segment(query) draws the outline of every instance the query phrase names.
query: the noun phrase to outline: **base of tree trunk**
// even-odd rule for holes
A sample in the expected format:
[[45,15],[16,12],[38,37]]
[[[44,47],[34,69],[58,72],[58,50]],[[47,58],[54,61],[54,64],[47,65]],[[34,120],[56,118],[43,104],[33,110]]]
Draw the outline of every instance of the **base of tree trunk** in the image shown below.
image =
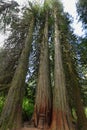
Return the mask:
[[[21,105],[19,104],[16,110],[11,112],[11,114],[8,120],[7,120],[3,122],[2,123],[0,129],[1,130],[20,130],[22,126],[22,112]],[[15,114],[14,115],[14,113],[15,113]],[[7,118],[6,117],[6,119],[7,119]]]
[[74,130],[73,126],[70,125],[68,120],[66,112],[64,112],[60,110],[55,110],[57,111],[53,111],[52,120],[51,126],[49,130]]
[[13,128],[12,130],[20,130],[22,126],[22,108],[20,104],[18,105],[20,106],[18,106],[16,115],[14,123]]
[[44,130],[48,129],[48,122],[46,120],[45,114],[40,114],[39,118],[38,127],[40,129],[46,129]]
[[[38,109],[37,106],[35,106],[34,111],[31,122],[33,125],[39,129],[45,129],[45,130],[49,128],[51,115],[51,111],[50,108],[48,112],[48,107],[47,109],[46,105],[43,104],[43,106],[46,106],[44,107],[40,106]],[[39,108],[40,108],[40,109],[39,110]]]

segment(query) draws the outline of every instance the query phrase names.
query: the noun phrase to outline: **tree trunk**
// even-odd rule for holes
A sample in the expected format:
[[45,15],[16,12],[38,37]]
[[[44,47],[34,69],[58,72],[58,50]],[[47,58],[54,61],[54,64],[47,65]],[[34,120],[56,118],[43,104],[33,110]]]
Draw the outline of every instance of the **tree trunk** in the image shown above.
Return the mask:
[[77,73],[75,68],[74,63],[69,50],[70,50],[68,43],[66,42],[65,48],[67,48],[65,49],[69,51],[66,51],[66,55],[65,53],[67,65],[70,78],[70,81],[72,85],[72,91],[73,95],[74,103],[76,109],[78,125],[78,130],[87,130],[87,120],[84,109],[83,104],[81,98],[80,91],[79,87],[80,89],[80,85],[78,79],[78,73]]
[[37,86],[36,94],[35,107],[33,116],[34,124],[39,128],[44,128],[48,127],[50,119],[51,105],[51,88],[50,84],[49,69],[49,59],[48,55],[49,57],[48,52],[48,14],[47,12],[46,17],[44,28],[43,37],[41,44],[40,60],[39,67],[38,81]]
[[24,90],[24,85],[27,71],[28,67],[28,63],[30,50],[32,41],[34,25],[34,18],[32,17],[31,23],[30,25],[28,34],[25,42],[25,46],[23,50],[20,58],[19,63],[13,78],[10,89],[8,93],[7,99],[6,99],[4,107],[2,111],[2,113],[0,119],[0,130],[16,130],[20,128],[21,126],[21,116],[22,102]]
[[74,130],[72,126],[71,119],[71,117],[68,104],[67,101],[66,88],[65,84],[65,80],[63,66],[61,52],[61,47],[59,37],[59,31],[58,27],[57,14],[57,8],[55,5],[54,12],[54,26],[55,30],[54,35],[54,39],[55,55],[55,61],[54,76],[55,76],[53,95],[53,106],[52,119],[51,130]]

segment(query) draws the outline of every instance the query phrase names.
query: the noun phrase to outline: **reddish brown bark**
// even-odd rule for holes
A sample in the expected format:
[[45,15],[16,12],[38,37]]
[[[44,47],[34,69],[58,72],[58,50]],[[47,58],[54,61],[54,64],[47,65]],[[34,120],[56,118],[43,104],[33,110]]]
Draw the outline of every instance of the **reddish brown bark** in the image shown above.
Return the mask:
[[51,129],[58,130],[70,130],[67,118],[67,114],[64,112],[60,110],[57,110],[53,112],[52,120],[53,120],[51,125]]
[[58,2],[56,2],[58,1],[54,2],[54,29],[55,27],[54,36],[54,40],[55,56],[54,58],[55,60],[54,77],[55,79],[54,85],[53,96],[53,106],[52,121],[51,128],[49,129],[54,130],[74,130],[73,126],[72,128],[71,115],[69,111],[69,108],[67,100],[67,97],[66,86],[64,72],[63,68],[62,55],[60,39],[58,24],[58,10],[59,12],[58,7]]
[[37,86],[36,95],[35,106],[34,110],[33,119],[35,126],[37,126],[39,128],[43,128],[47,129],[45,128],[49,125],[50,119],[50,114],[49,114],[51,111],[51,89],[50,84],[49,69],[49,60],[48,45],[48,12],[46,12],[46,16],[44,28],[42,41],[41,44],[40,60],[39,67],[38,81]]

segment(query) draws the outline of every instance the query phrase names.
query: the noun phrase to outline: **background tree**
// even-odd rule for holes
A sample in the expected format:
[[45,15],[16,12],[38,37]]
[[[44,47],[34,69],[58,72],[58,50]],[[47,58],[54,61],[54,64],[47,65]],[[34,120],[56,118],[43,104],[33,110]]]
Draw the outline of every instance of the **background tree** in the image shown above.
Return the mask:
[[87,19],[86,15],[87,9],[87,1],[85,0],[81,1],[83,0],[78,0],[77,5],[76,3],[77,7],[77,11],[79,16],[79,18],[82,22],[84,27],[87,28]]
[[[74,108],[76,109],[77,117],[78,129],[87,129],[87,123],[86,123],[87,121],[84,109],[84,106],[82,101],[81,92],[81,79],[78,69],[78,65],[79,67],[80,62],[78,62],[78,57],[77,42],[77,38],[74,34],[72,28],[71,30],[70,24],[66,24],[72,22],[69,20],[69,16],[67,14],[63,14],[66,16],[62,17],[63,19],[64,20],[60,23],[61,35],[61,39],[63,51],[63,58],[64,66],[66,66],[65,69],[66,79],[68,88],[67,86],[67,88],[69,96],[70,106],[72,106],[72,110]],[[83,119],[84,121],[84,122],[82,121]]]
[[18,21],[18,16],[20,9],[18,8],[19,6],[17,2],[15,1],[5,2],[7,1],[0,1],[0,29],[3,30],[4,28],[4,32],[7,30],[9,30],[8,25],[12,26],[11,25],[11,23]]

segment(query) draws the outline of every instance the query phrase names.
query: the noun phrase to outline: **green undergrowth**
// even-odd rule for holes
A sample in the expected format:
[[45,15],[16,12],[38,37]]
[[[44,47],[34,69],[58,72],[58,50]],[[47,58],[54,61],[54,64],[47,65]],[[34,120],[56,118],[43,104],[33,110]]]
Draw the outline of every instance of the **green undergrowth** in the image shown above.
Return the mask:
[[[23,121],[29,121],[31,119],[33,112],[34,108],[34,104],[32,100],[27,98],[28,97],[24,97],[22,107],[22,115]],[[5,96],[1,95],[0,96],[0,116],[4,105],[5,99],[6,99]]]
[[[29,121],[32,117],[32,116],[34,109],[34,103],[33,99],[29,99],[29,98],[25,96],[23,99],[22,110],[22,115],[23,121]],[[4,97],[1,93],[0,96],[0,116],[4,105],[5,97],[5,95]],[[72,111],[73,119],[76,123],[77,118],[75,110],[73,109]],[[85,107],[85,112],[87,118],[87,107]]]
[[22,115],[23,113],[22,118],[23,116],[23,121],[29,121],[31,119],[34,109],[34,105],[32,100],[25,97],[24,96],[22,107],[23,111]]
[[2,111],[4,105],[5,97],[2,95],[0,95],[0,116]]

